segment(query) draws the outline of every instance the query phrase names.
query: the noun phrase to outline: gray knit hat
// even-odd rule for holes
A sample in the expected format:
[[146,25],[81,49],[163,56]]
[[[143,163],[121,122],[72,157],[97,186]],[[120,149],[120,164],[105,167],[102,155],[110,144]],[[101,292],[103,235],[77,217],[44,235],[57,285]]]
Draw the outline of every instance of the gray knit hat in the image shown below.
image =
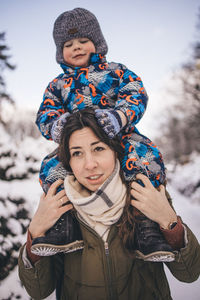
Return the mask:
[[64,63],[63,54],[63,49],[64,43],[72,39],[85,37],[90,39],[94,43],[95,47],[97,53],[104,55],[107,53],[108,49],[107,44],[104,38],[98,21],[94,14],[85,9],[81,8],[76,8],[72,10],[62,13],[56,20],[54,24],[53,35],[54,40],[57,48],[56,55],[56,59],[58,63]]

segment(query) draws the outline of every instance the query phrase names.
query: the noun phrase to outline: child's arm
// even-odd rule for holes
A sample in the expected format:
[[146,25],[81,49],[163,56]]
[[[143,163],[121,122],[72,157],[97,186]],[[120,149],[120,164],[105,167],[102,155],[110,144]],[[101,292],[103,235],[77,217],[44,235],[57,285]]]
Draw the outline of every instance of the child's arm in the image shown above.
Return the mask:
[[127,132],[137,124],[143,115],[147,106],[148,98],[147,94],[143,86],[141,79],[136,74],[129,70],[125,66],[118,64],[114,71],[119,78],[119,84],[117,92],[118,99],[117,100],[114,109],[99,109],[95,110],[98,121],[101,126],[108,136],[112,138],[117,134],[124,128]]
[[[50,140],[55,140],[53,141],[58,142],[57,132],[58,132],[57,128],[57,124],[59,126],[64,125],[65,121],[65,119],[69,114],[65,109],[63,105],[63,104],[59,82],[59,76],[51,82],[49,84],[47,87],[43,96],[43,100],[41,104],[37,114],[36,123],[40,131],[44,137]],[[59,121],[59,120],[61,116],[62,120]],[[52,129],[53,126],[53,131]]]
[[146,109],[147,104],[148,100],[148,97],[142,81],[140,77],[139,77],[133,72],[128,69],[123,65],[120,65],[121,69],[115,71],[119,76],[120,77],[120,81],[118,93],[118,99],[115,106],[115,110],[122,112],[126,116],[127,120],[127,125],[136,125],[142,117]]

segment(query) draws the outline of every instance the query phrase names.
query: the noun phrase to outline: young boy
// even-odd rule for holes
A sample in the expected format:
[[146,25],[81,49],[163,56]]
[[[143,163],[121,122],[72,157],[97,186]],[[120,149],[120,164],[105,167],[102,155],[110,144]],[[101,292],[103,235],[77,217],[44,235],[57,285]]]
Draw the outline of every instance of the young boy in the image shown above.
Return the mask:
[[[59,143],[63,127],[67,120],[69,114],[87,107],[94,107],[99,124],[110,138],[119,135],[121,139],[125,154],[122,162],[122,166],[126,181],[133,181],[137,173],[142,173],[148,176],[154,186],[158,187],[165,182],[165,170],[161,154],[154,144],[147,138],[139,133],[135,126],[143,115],[146,108],[148,98],[141,79],[134,73],[121,64],[112,62],[108,63],[105,58],[108,48],[96,17],[86,9],[77,8],[61,14],[54,23],[53,35],[56,46],[56,59],[64,72],[58,76],[48,85],[44,94],[43,101],[39,109],[36,122],[43,136],[49,139]],[[47,232],[46,236],[33,240],[32,252],[41,255],[51,255],[58,252],[67,252],[74,251],[83,247],[79,228],[71,213],[67,213]],[[146,260],[156,261],[173,260],[174,256],[171,248],[165,241],[157,227],[148,223],[149,219],[143,217],[139,227],[135,226],[137,240],[141,238],[144,227],[153,231],[145,237],[148,244],[141,242],[135,250],[138,256]],[[40,173],[40,182],[45,192],[56,179],[66,177],[66,172],[62,166],[55,151],[43,160]],[[156,243],[153,237],[159,235]],[[156,232],[154,235],[154,227]],[[72,228],[75,228],[73,233]]]

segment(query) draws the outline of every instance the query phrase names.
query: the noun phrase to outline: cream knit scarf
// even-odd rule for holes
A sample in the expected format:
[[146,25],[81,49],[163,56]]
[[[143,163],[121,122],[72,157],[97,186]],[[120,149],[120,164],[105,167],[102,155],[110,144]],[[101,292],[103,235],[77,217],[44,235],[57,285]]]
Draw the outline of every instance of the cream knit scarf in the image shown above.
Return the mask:
[[120,168],[120,164],[118,160],[116,160],[115,168],[113,172],[109,177],[96,191],[92,193],[82,186],[76,179],[73,175],[69,175],[65,178],[64,182],[64,186],[66,194],[69,199],[78,213],[79,218],[88,225],[95,230],[104,241],[106,241],[111,225],[117,222],[121,216],[125,205],[127,192],[125,184],[123,184],[119,173]]

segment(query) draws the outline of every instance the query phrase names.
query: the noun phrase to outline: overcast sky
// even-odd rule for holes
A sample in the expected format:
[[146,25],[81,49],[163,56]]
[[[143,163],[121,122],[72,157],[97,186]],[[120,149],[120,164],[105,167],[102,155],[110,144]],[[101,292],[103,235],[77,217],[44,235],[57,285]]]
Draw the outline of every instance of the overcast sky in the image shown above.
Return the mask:
[[108,61],[121,62],[141,77],[150,97],[148,111],[156,111],[164,100],[158,97],[159,88],[163,88],[163,82],[170,72],[187,60],[191,52],[191,45],[195,41],[195,37],[199,0],[136,0],[103,0],[99,1],[91,0],[86,1],[76,0],[71,1],[63,0],[0,0],[0,31],[6,31],[6,41],[10,48],[11,60],[17,67],[15,71],[6,73],[6,78],[8,90],[18,105],[28,106],[37,109],[41,103],[43,93],[49,81],[55,78],[62,71],[55,59],[55,47],[52,36],[53,24],[58,15],[65,11],[78,7],[83,7],[90,10],[97,16],[109,48],[107,57]]

